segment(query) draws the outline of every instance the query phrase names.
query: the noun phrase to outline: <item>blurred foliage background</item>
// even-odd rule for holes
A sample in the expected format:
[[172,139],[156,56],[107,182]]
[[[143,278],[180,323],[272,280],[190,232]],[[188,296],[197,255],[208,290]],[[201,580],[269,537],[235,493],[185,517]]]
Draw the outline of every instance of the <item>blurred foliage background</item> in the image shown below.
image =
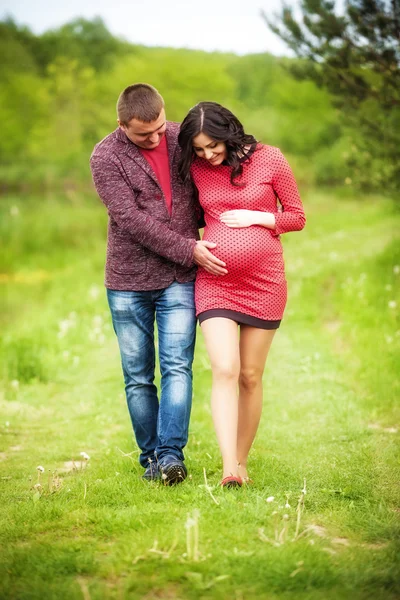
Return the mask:
[[306,58],[281,58],[266,54],[239,56],[232,54],[137,46],[114,37],[99,17],[91,21],[79,18],[55,30],[36,36],[26,27],[19,26],[11,19],[0,22],[0,119],[3,127],[0,142],[0,185],[3,192],[18,191],[36,192],[45,189],[61,189],[66,192],[90,185],[89,157],[94,145],[116,127],[115,105],[119,92],[129,84],[140,81],[149,82],[158,88],[165,98],[168,119],[180,121],[191,106],[201,100],[217,101],[227,106],[239,116],[248,131],[265,143],[277,146],[290,156],[301,184],[340,185],[371,191],[385,192],[388,156],[381,152],[371,155],[371,149],[365,149],[362,130],[344,118],[343,106],[338,107],[331,92],[310,78],[297,77],[295,68],[305,64]]

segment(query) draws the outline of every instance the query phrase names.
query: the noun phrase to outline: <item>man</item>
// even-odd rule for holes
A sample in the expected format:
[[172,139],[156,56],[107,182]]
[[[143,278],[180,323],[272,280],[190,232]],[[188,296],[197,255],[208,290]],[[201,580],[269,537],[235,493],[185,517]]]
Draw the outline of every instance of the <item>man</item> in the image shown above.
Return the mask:
[[[212,274],[225,274],[225,264],[210,252],[216,245],[199,240],[197,221],[199,213],[192,186],[180,180],[177,169],[179,150],[177,140],[179,124],[166,121],[164,101],[156,89],[146,84],[136,84],[126,88],[119,97],[117,107],[119,127],[96,145],[91,157],[91,168],[95,187],[109,214],[105,284],[114,327],[118,340],[121,356],[127,402],[136,439],[141,452],[139,460],[145,471],[143,477],[147,480],[161,479],[169,486],[187,478],[183,449],[187,442],[192,398],[192,367],[195,339],[194,283],[196,264],[201,265]],[[155,356],[154,319],[157,323],[161,388],[160,401],[154,383]]]

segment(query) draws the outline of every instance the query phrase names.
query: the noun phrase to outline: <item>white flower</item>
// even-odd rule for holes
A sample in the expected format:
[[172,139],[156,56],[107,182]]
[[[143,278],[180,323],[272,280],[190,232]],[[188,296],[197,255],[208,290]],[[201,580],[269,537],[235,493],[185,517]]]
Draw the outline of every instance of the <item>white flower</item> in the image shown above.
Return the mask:
[[89,460],[90,458],[90,456],[85,452],[80,452],[80,456],[85,460]]
[[285,504],[285,508],[291,508],[290,504],[288,502]]
[[270,503],[274,501],[274,496],[271,496],[267,498],[266,501],[268,503]]
[[37,470],[43,473],[45,471],[44,467],[39,465],[38,467],[37,465]]
[[396,265],[393,268],[394,275],[395,273],[396,275],[400,273],[400,265]]
[[100,289],[98,286],[94,285],[89,289],[89,296],[94,300],[98,298],[100,294]]
[[389,308],[394,309],[397,307],[397,302],[394,300],[392,300],[388,302],[388,304]]

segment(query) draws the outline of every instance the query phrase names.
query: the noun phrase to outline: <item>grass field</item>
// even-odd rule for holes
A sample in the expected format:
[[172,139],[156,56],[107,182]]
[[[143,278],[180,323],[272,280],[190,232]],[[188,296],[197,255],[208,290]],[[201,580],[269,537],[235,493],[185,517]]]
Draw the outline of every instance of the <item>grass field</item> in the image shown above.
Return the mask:
[[400,597],[399,551],[400,539],[399,441],[400,350],[400,218],[391,201],[380,198],[356,199],[341,191],[309,192],[303,195],[309,221],[305,231],[284,236],[289,293],[286,316],[272,347],[265,374],[265,401],[262,421],[248,468],[255,484],[238,490],[219,490],[220,460],[209,409],[211,375],[200,331],[196,350],[194,400],[186,462],[191,477],[175,488],[143,482],[126,407],[117,347],[102,286],[106,222],[106,212],[95,197],[37,198],[5,197],[1,198],[0,229],[4,243],[0,279],[2,306],[0,314],[1,340],[0,453],[0,597],[6,599],[140,599],[329,600],[393,600]]

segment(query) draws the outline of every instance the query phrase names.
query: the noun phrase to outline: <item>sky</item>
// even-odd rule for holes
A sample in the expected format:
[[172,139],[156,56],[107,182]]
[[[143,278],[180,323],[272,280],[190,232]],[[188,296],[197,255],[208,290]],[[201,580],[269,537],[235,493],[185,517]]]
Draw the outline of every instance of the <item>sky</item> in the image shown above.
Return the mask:
[[[102,17],[107,27],[113,35],[120,36],[133,43],[154,46],[182,47],[210,51],[234,52],[240,54],[267,52],[277,55],[292,55],[285,44],[268,29],[260,14],[261,9],[270,16],[280,12],[284,0],[76,0],[68,0],[64,2],[53,0],[0,0],[0,20],[11,15],[19,25],[27,25],[34,33],[39,34],[49,29],[56,28],[79,16],[89,19],[98,16]],[[294,5],[296,0],[286,3]]]

